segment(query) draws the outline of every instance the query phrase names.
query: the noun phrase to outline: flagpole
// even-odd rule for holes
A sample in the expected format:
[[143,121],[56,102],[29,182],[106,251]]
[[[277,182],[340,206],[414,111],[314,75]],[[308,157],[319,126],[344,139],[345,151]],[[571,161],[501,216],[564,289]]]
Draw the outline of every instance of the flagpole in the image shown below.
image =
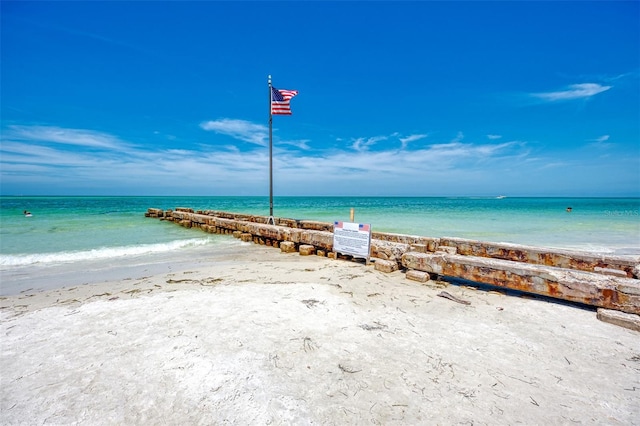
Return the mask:
[[272,93],[271,74],[268,77],[269,101],[269,188],[270,194],[269,203],[270,209],[269,218],[267,224],[275,225],[273,214],[273,171],[272,152],[273,150],[272,143]]

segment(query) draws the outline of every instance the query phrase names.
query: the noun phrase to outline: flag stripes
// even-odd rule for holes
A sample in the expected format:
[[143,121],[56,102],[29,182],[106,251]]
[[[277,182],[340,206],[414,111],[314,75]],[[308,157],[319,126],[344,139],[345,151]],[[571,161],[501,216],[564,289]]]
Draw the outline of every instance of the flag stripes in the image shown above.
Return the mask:
[[299,91],[293,90],[281,90],[277,89],[272,86],[271,89],[271,115],[291,115],[290,102],[291,98],[297,95]]

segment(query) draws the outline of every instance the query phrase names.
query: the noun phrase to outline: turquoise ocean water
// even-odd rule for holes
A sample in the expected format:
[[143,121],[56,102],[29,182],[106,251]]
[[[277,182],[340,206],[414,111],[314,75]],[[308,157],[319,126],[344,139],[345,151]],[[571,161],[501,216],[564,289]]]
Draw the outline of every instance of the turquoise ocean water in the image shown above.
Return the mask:
[[[119,278],[109,273],[119,268],[148,266],[155,272],[168,262],[198,258],[215,260],[215,255],[236,248],[242,243],[228,236],[214,235],[143,217],[149,207],[168,209],[186,207],[268,215],[268,197],[0,197],[0,293],[11,294],[32,286],[44,288],[44,281],[55,282],[48,286],[91,281],[88,277]],[[389,232],[436,237],[459,237],[486,241],[515,243],[536,246],[583,250],[605,254],[640,254],[640,198],[525,198],[467,197],[454,198],[350,197],[274,197],[274,216],[324,221],[349,220],[350,209],[355,208],[355,222],[371,224],[374,231]],[[32,217],[24,217],[23,210],[31,211]]]

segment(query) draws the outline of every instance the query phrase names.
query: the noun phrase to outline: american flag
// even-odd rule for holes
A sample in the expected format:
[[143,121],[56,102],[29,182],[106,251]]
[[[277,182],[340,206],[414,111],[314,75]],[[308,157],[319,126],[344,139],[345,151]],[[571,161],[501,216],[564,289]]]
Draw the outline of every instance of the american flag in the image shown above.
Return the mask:
[[290,99],[298,94],[298,91],[292,90],[279,90],[271,86],[271,115],[291,115],[292,113],[290,107]]
[[[355,231],[356,229],[355,228],[356,224],[348,222],[346,227],[345,228],[345,223],[341,221],[334,221],[334,228],[341,229],[346,229]],[[372,229],[371,228],[370,224],[357,224],[357,230],[361,232],[368,232]]]

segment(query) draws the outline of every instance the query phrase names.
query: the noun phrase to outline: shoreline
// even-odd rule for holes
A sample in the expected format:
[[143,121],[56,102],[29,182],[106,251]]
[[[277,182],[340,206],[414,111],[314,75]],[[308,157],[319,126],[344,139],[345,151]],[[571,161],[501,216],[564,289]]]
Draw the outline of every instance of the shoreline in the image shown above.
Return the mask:
[[[361,263],[282,253],[269,247],[253,246],[229,262],[203,263],[189,269],[2,298],[0,317],[3,374],[0,407],[6,424],[51,422],[105,424],[265,423],[398,424],[471,422],[481,424],[529,422],[551,424],[600,420],[613,424],[634,424],[640,414],[640,354],[636,332],[597,320],[595,311],[565,304],[432,281],[421,283],[406,280],[402,272],[383,273]],[[443,291],[470,304],[462,304],[438,295]]]
[[71,286],[76,286],[127,279],[149,275],[155,275],[174,270],[182,270],[196,267],[201,264],[233,261],[247,255],[253,245],[230,238],[225,242],[156,253],[149,253],[138,256],[118,256],[106,259],[86,259],[78,261],[48,264],[38,264],[0,269],[0,296],[11,296],[28,293],[33,293]]

